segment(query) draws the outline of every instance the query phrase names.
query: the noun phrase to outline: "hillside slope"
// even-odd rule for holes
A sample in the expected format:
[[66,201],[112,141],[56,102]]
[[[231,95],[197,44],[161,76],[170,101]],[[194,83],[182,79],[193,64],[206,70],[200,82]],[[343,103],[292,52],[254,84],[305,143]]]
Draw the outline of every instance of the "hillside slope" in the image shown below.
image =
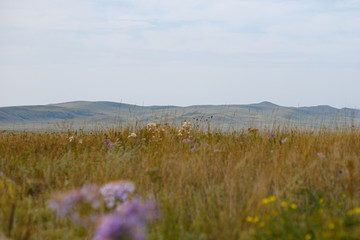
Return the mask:
[[284,107],[268,102],[263,102],[255,104],[241,105],[197,105],[185,107],[171,106],[142,106],[120,103],[102,101],[96,102],[80,101],[46,105],[30,106],[0,107],[0,129],[16,128],[19,126],[26,128],[30,126],[40,126],[46,124],[53,124],[65,121],[69,121],[79,124],[86,121],[88,124],[103,123],[117,123],[144,122],[157,121],[166,122],[192,121],[196,123],[204,123],[209,121],[223,126],[244,127],[252,125],[257,126],[263,126],[284,123],[293,124],[301,126],[311,126],[316,127],[321,125],[326,126],[335,127],[339,125],[359,124],[360,120],[360,111],[356,109],[351,109],[347,108],[339,109],[328,106],[300,107]]

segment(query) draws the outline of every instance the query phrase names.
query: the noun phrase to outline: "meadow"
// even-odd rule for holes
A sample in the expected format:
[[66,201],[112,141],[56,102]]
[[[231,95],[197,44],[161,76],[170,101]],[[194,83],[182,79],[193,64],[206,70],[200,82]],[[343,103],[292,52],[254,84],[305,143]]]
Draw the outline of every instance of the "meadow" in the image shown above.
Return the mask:
[[[156,213],[146,222],[144,234],[136,239],[184,240],[231,239],[333,239],[360,239],[360,130],[356,126],[336,130],[323,128],[318,129],[277,126],[265,129],[247,128],[237,131],[224,131],[185,122],[183,125],[169,124],[150,124],[146,126],[136,126],[100,129],[90,131],[74,130],[65,130],[58,132],[23,132],[2,131],[0,137],[0,239],[131,239],[130,235],[123,236],[119,232],[117,238],[101,238],[94,235],[102,224],[96,217],[93,222],[82,224],[65,214],[61,215],[51,203],[63,204],[66,194],[77,193],[86,186],[104,186],[108,183],[121,180],[130,185],[128,198],[156,203]],[[81,213],[77,217],[91,217],[92,206],[73,206],[67,210]],[[114,209],[104,207],[103,199],[95,210],[99,214],[108,214]],[[82,194],[82,199],[89,197]]]

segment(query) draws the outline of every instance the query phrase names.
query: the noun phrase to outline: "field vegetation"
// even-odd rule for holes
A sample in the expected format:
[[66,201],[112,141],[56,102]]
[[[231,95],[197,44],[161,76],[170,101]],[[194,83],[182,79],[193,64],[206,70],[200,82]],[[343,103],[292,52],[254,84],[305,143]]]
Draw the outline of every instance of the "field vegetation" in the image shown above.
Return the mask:
[[[150,124],[145,126],[110,128],[90,131],[34,132],[15,132],[3,131],[0,136],[0,239],[116,239],[96,237],[95,233],[104,222],[95,219],[93,224],[81,224],[70,217],[63,216],[55,211],[51,201],[85,186],[103,186],[108,183],[121,180],[136,188],[129,190],[129,199],[141,199],[142,203],[156,202],[157,213],[146,224],[146,234],[137,238],[170,240],[245,239],[333,239],[360,239],[360,130],[354,127],[338,130],[289,128],[282,126],[265,129],[247,128],[240,131],[222,131],[185,122],[182,126],[163,124]],[[74,207],[70,211],[80,211],[81,217],[91,215],[91,207],[87,206],[79,210]],[[97,214],[109,214],[111,210],[101,207]],[[126,239],[126,235],[117,234],[117,239]]]

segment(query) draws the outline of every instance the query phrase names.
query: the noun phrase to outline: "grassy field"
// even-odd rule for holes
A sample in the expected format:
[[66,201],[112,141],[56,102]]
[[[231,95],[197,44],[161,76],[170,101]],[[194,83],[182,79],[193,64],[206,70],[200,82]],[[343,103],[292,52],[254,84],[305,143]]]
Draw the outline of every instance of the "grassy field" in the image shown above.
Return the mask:
[[[93,239],[101,223],[82,225],[67,217],[61,218],[49,207],[49,201],[60,193],[82,188],[92,183],[101,186],[109,182],[121,180],[131,181],[137,188],[128,197],[156,201],[159,215],[147,224],[147,239],[175,240],[179,239],[196,240],[215,239],[360,239],[360,132],[357,127],[340,130],[287,128],[282,126],[271,130],[250,128],[235,132],[223,132],[184,124],[183,126],[154,125],[139,127],[99,130],[87,132],[73,131],[32,133],[3,131],[0,135],[0,239]],[[111,210],[101,207],[97,214],[110,214]],[[88,215],[91,210],[88,205],[81,216]]]

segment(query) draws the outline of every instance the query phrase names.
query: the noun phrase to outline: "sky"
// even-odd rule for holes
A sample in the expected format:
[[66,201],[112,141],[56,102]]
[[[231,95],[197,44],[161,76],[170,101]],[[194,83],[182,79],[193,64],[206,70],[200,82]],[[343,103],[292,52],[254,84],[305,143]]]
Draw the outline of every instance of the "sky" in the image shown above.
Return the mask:
[[269,101],[282,106],[304,106],[329,105],[339,108],[345,107],[360,108],[360,0],[202,0],[134,0],[130,1],[114,0],[10,0],[0,0],[0,106],[37,105],[83,100],[90,101],[110,101],[148,106],[153,105],[171,105],[184,106],[204,104],[245,104]]

